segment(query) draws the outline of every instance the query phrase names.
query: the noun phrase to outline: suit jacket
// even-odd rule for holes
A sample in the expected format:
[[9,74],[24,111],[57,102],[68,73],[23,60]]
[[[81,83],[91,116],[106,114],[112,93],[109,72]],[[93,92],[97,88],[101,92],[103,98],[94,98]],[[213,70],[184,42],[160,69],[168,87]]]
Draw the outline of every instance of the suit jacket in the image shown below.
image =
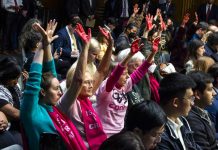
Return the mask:
[[[122,10],[122,0],[108,0],[105,6],[105,15],[106,19],[108,17],[114,17],[119,18],[121,16]],[[128,0],[128,8],[129,16],[131,16],[133,8],[132,0]]]
[[[53,43],[54,52],[56,50],[60,51],[60,48],[62,48],[62,54],[59,59],[55,61],[57,72],[60,76],[61,74],[61,79],[64,79],[68,70],[70,67],[76,60],[71,58],[71,50],[72,52],[71,46],[71,42],[70,37],[66,29],[66,27],[65,27],[61,29],[57,32],[58,37],[59,36]],[[82,43],[80,39],[76,33],[74,33],[74,37],[75,35],[78,50],[81,52],[82,48]]]
[[90,15],[94,15],[95,14],[96,4],[96,0],[92,0],[92,6],[90,6],[90,4],[89,0],[80,0],[80,11],[79,16],[80,14],[81,18],[86,18]]
[[167,10],[166,6],[167,8],[167,3],[162,3],[164,4],[160,4],[159,6],[163,15],[163,16],[165,19],[168,18],[173,18],[174,12],[175,14],[175,8],[176,10],[175,5],[176,4],[172,3],[170,4],[168,10]]
[[187,118],[188,121],[192,130],[194,131],[194,138],[197,144],[204,150],[213,150],[218,149],[215,134],[216,132],[215,129],[214,125],[211,121],[211,126],[209,120],[202,115],[204,113],[198,112],[200,111],[196,108],[198,107],[193,106],[192,109],[189,114]]
[[[62,49],[62,54],[60,58],[70,58],[71,56],[71,50],[72,52],[71,46],[71,42],[70,37],[66,29],[66,27],[65,27],[61,29],[57,32],[57,34],[59,37],[53,42],[53,46],[54,50],[60,50],[61,47]],[[75,35],[78,50],[81,51],[82,49],[81,41],[76,33],[74,33],[74,37]]]
[[[165,132],[164,132],[161,137],[161,141],[157,146],[156,150],[183,150],[183,148],[182,144],[178,138],[176,136],[173,130],[167,121],[165,128]],[[194,140],[193,136],[193,132],[190,127],[188,122],[184,117],[180,117],[181,122],[182,120],[183,126],[180,128],[184,142],[185,145],[187,150],[202,150],[196,143]]]
[[[200,5],[200,7],[199,7],[197,12],[198,14],[199,20],[202,21],[206,21],[206,9],[207,3]],[[209,13],[208,21],[211,20],[216,20],[217,22],[218,18],[218,6],[214,4],[213,3],[211,10],[210,15]]]

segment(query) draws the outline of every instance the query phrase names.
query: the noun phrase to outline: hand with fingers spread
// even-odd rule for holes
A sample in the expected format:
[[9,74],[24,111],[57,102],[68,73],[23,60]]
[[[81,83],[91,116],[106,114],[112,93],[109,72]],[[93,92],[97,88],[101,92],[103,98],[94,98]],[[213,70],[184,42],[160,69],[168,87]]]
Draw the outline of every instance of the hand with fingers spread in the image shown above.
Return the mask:
[[146,16],[146,25],[147,31],[151,31],[153,28],[153,23],[152,25],[153,20],[153,16],[149,14],[147,15]]
[[140,39],[137,39],[133,41],[131,45],[131,54],[134,54],[141,50],[144,45],[144,44],[139,45],[139,43]]
[[101,34],[105,37],[109,44],[110,45],[114,46],[113,45],[114,42],[112,37],[110,33],[107,29],[103,28],[100,26],[99,25],[99,30]]
[[99,28],[99,30],[102,35],[108,40],[109,38],[109,33],[110,35],[109,31],[104,28],[103,29],[100,25]]
[[49,44],[59,36],[55,35],[57,36],[53,36],[55,30],[57,26],[57,22],[54,20],[50,20],[48,24],[47,25],[46,31],[43,29],[39,23],[34,23],[32,26],[34,30],[42,34],[44,40],[44,44],[48,45]]
[[157,53],[159,48],[158,46],[160,42],[160,37],[158,37],[154,39],[152,43],[152,51],[155,53]]
[[89,27],[88,32],[88,34],[86,34],[81,24],[78,23],[76,26],[76,29],[75,30],[80,37],[83,41],[83,42],[88,43],[90,40],[92,36],[91,34],[91,30]]

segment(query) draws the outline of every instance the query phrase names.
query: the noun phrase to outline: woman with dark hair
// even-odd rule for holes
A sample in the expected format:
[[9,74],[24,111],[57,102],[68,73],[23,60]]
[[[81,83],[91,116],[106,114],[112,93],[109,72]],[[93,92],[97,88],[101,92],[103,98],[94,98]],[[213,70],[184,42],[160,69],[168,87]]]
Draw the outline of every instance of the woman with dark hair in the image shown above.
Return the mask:
[[204,47],[204,43],[201,40],[195,39],[191,41],[190,42],[187,49],[188,49],[189,55],[189,59],[186,64],[185,67],[186,67],[186,71],[187,73],[194,70],[194,67],[197,60],[201,57],[202,57],[205,51]]
[[140,137],[144,145],[145,149],[146,150],[154,149],[156,146],[161,140],[161,136],[164,131],[166,122],[167,122],[167,117],[165,113],[161,107],[155,102],[151,100],[146,100],[142,102],[133,106],[129,111],[126,118],[125,126],[125,130],[134,132],[136,134]]
[[20,132],[19,124],[20,116],[20,112],[19,107],[20,109],[21,92],[18,86],[18,78],[20,77],[21,73],[21,69],[14,58],[7,56],[3,56],[0,60],[0,65],[1,63],[0,70],[0,111],[4,113],[8,119],[9,123],[10,121],[10,126],[8,123],[7,129],[9,129],[11,136],[9,136],[18,144],[22,145],[22,142]]
[[128,131],[126,132],[122,132],[114,135],[109,138],[103,142],[104,143],[100,146],[99,150],[145,150],[145,149],[141,140],[140,137],[133,133],[133,132]]

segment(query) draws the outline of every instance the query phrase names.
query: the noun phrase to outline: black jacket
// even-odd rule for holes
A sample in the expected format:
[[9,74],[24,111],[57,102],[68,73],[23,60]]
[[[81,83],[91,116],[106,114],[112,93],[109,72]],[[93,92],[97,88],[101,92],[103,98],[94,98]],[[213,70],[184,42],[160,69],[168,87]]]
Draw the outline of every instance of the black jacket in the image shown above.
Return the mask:
[[215,133],[216,133],[214,124],[209,120],[205,117],[204,118],[203,113],[196,107],[194,105],[187,118],[187,119],[191,127],[194,132],[194,138],[197,144],[202,147],[203,150],[213,150],[218,149],[216,139]]
[[[161,138],[161,142],[158,144],[156,149],[159,150],[183,150],[183,147],[180,141],[175,135],[172,128],[170,126],[168,122],[167,123],[165,128],[165,132],[162,134]],[[180,117],[180,119],[183,123],[183,126],[180,128],[183,138],[187,150],[201,150],[201,149],[196,143],[194,140],[193,136],[193,132],[190,128],[188,121],[183,117]]]

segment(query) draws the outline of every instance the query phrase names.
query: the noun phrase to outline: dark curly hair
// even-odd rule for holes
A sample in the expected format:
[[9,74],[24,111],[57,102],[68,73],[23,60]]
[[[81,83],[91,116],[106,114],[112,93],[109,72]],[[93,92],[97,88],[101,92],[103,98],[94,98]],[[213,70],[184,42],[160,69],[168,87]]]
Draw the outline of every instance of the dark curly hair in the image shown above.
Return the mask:
[[22,70],[20,66],[18,64],[15,58],[10,56],[2,56],[0,59],[0,83],[4,85],[6,85],[8,81],[13,80],[17,78],[21,75]]

